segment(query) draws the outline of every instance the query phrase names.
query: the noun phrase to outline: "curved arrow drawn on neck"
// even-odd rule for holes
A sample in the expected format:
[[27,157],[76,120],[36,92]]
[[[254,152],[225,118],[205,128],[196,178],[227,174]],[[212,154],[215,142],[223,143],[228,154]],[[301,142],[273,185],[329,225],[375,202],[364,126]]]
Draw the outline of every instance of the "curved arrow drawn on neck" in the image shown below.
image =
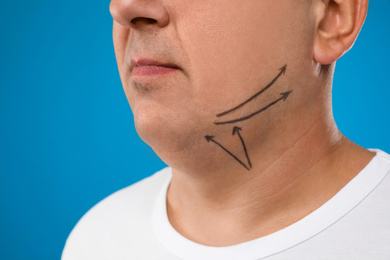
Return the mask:
[[231,109],[221,113],[215,116],[219,117],[223,116],[232,112],[240,108],[254,99],[272,86],[278,79],[282,74],[284,75],[286,71],[287,65],[287,64],[281,68],[279,73],[269,84],[254,95],[244,102]]
[[226,152],[238,162],[244,167],[248,170],[250,170],[250,168],[246,165],[231,152],[223,146],[218,142],[214,140],[214,136],[205,136],[205,137],[207,141],[207,142],[211,142],[210,141],[216,144]]
[[249,119],[258,114],[265,111],[266,110],[279,102],[283,100],[284,102],[292,92],[294,90],[291,90],[286,92],[280,93],[281,97],[272,102],[259,110],[249,115],[237,119],[219,122],[214,122],[214,124],[219,125],[236,123],[242,121]]

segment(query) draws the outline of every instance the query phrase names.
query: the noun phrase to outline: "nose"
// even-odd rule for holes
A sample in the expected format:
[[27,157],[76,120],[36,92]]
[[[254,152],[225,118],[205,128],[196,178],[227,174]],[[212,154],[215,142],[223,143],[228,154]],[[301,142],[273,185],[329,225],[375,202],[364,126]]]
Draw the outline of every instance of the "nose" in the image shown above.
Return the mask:
[[112,0],[110,4],[110,11],[112,16],[115,21],[123,26],[128,27],[134,29],[139,29],[141,26],[153,24],[159,27],[165,27],[169,22],[169,15],[162,1],[163,0]]

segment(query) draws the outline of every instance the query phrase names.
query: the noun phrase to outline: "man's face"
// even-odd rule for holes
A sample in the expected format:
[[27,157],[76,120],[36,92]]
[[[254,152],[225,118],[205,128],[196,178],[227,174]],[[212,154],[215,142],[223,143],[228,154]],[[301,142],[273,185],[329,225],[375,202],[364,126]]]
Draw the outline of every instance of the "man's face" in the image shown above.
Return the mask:
[[[137,130],[142,139],[150,145],[164,160],[164,153],[172,153],[197,149],[203,150],[207,144],[204,135],[231,135],[232,125],[216,125],[216,115],[246,100],[268,84],[279,73],[279,69],[287,63],[287,71],[272,87],[245,107],[229,115],[229,119],[243,116],[267,104],[280,97],[280,93],[291,90],[295,93],[304,89],[301,85],[304,81],[307,71],[312,71],[313,19],[311,12],[311,1],[303,0],[228,0],[112,0],[111,11],[114,18],[114,26],[113,30],[115,51],[123,87],[133,112]],[[239,126],[247,129],[247,135],[255,137],[257,132],[271,126],[273,118],[285,112],[281,103],[266,112],[251,119],[241,122]],[[159,64],[166,67],[153,66]]]

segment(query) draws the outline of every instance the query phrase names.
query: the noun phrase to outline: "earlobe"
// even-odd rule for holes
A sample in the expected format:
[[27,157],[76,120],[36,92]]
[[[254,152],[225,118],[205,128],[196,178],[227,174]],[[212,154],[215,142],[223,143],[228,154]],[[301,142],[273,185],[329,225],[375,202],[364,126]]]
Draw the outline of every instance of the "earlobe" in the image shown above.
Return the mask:
[[313,52],[313,59],[318,63],[325,65],[335,62],[339,58],[352,47],[357,37],[364,22],[367,12],[368,0],[330,0],[328,1],[320,1],[323,6],[325,3],[325,8],[322,8],[321,13],[316,14],[319,20],[315,29]]
[[341,38],[334,37],[336,38],[327,38],[323,36],[325,35],[320,35],[316,37],[314,45],[313,53],[313,57],[314,61],[323,65],[327,65],[332,63],[336,61],[345,53],[347,48],[344,44],[340,39]]

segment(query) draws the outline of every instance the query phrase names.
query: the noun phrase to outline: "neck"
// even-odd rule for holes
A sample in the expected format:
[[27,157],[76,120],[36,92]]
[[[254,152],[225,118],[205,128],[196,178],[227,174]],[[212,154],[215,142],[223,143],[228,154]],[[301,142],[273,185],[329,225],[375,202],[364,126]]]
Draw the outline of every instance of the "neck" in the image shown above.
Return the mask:
[[288,128],[301,130],[289,134],[289,140],[283,140],[264,142],[260,145],[256,144],[251,148],[252,154],[253,167],[250,172],[238,164],[233,167],[221,167],[216,170],[189,171],[185,172],[174,169],[171,183],[168,191],[167,204],[168,216],[173,227],[181,234],[193,241],[210,246],[227,246],[240,243],[273,233],[292,224],[318,208],[333,196],[355,176],[359,173],[372,158],[373,154],[354,144],[341,135],[336,126],[331,115],[325,117],[317,116],[315,121],[304,118],[293,125],[291,123],[278,127],[283,133]]

